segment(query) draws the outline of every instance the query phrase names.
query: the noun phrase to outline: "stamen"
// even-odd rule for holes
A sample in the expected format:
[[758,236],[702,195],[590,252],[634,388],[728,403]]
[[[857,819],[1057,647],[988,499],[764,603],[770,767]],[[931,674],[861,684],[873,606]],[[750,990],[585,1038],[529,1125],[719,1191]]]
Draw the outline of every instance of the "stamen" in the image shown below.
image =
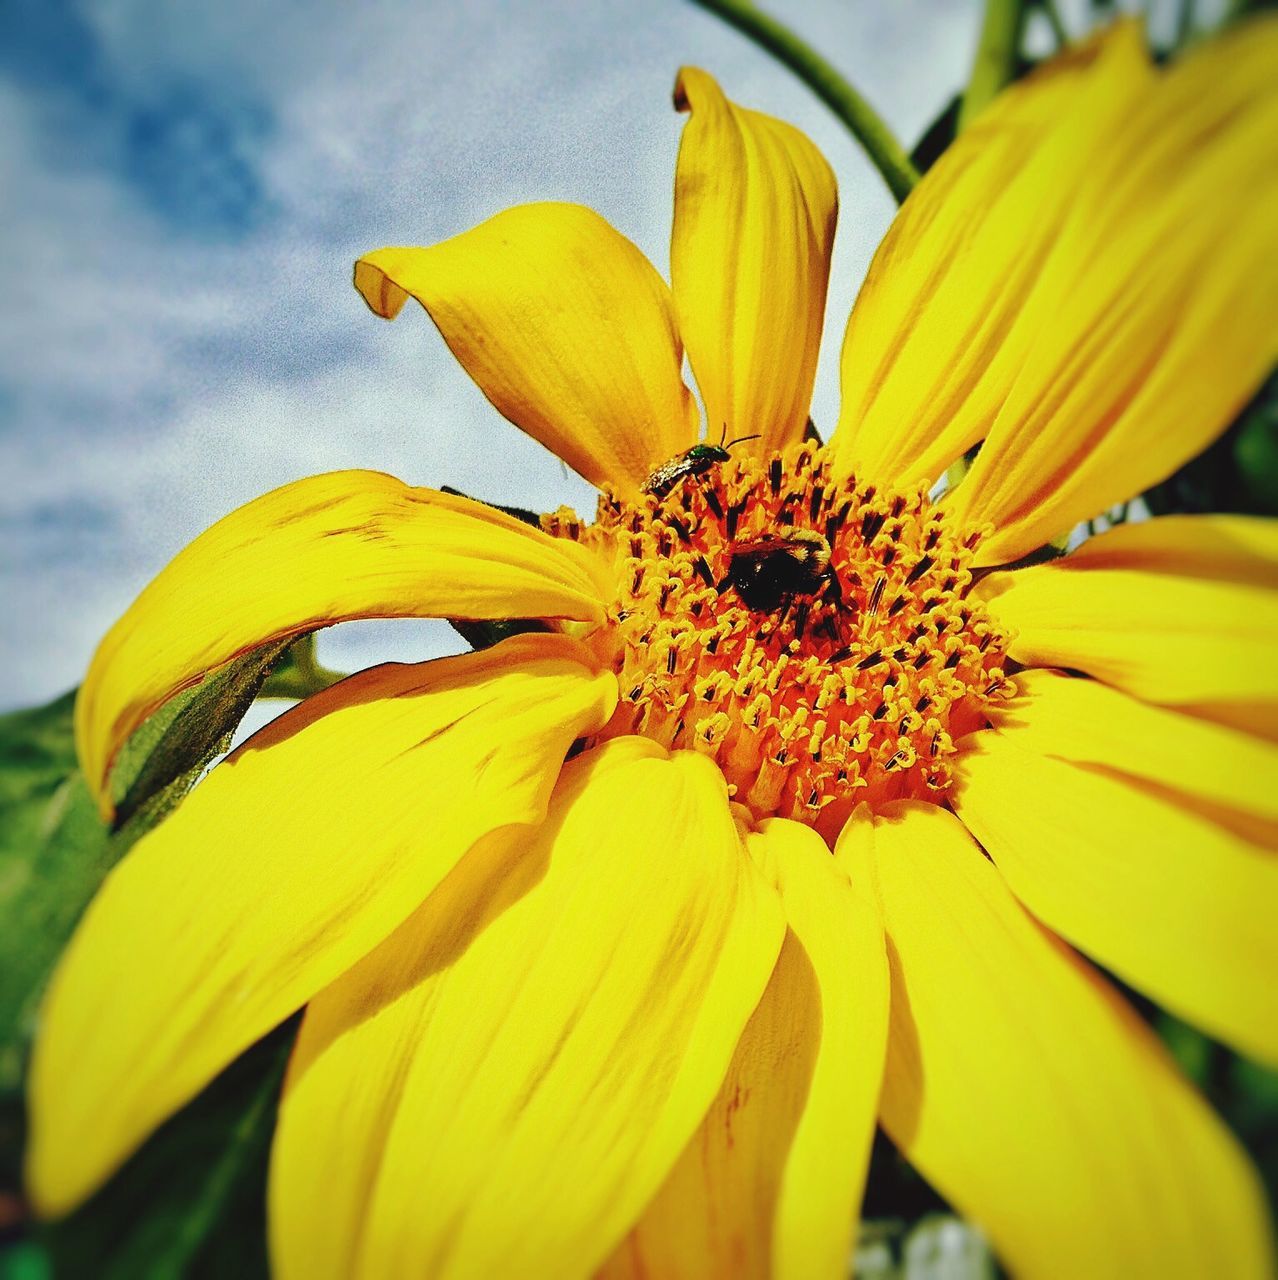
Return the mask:
[[[716,760],[737,801],[760,818],[778,814],[810,823],[829,840],[861,801],[876,807],[906,797],[941,803],[951,782],[955,740],[988,723],[984,707],[1015,692],[1006,672],[1006,641],[980,603],[967,597],[980,530],[951,526],[923,489],[884,490],[838,474],[825,450],[796,446],[758,461],[741,453],[636,504],[606,491],[595,524],[584,529],[565,512],[544,522],[549,533],[576,540],[617,566],[618,590],[608,620],[619,642],[616,664],[624,700],[600,738],[640,732],[675,750],[697,750]],[[732,589],[741,563],[753,563],[768,588],[745,593]]]
[[911,586],[920,579],[935,562],[931,557],[924,555],[906,577],[904,585]]

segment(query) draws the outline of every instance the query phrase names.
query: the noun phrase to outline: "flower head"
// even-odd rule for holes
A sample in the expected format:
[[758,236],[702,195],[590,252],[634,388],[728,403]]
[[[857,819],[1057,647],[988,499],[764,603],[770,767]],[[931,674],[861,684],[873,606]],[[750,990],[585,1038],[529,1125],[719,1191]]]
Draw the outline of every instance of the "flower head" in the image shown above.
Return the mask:
[[[355,284],[382,316],[417,298],[493,405],[602,489],[594,523],[562,510],[536,528],[480,503],[354,471],[290,484],[229,516],[176,558],[103,641],[78,704],[81,760],[108,812],[110,761],[128,734],[175,692],[254,646],[355,616],[537,617],[547,628],[462,657],[365,671],[303,702],[226,760],[112,873],[54,979],[33,1070],[32,1189],[46,1211],[65,1210],[258,1035],[307,1005],[282,1100],[270,1175],[273,1252],[280,1275],[842,1275],[876,1117],[917,1167],[987,1232],[1017,1274],[1265,1274],[1271,1262],[1266,1217],[1248,1164],[1107,979],[1070,947],[1249,1054],[1278,1061],[1274,752],[1278,534],[1264,521],[1184,516],[1122,526],[1049,563],[1017,565],[1060,533],[1166,475],[1220,432],[1270,368],[1278,335],[1273,219],[1278,25],[1264,23],[1154,72],[1134,26],[1121,26],[1011,89],[967,131],[908,199],[874,261],[846,331],[841,422],[826,446],[807,423],[835,219],[835,181],[816,149],[790,126],[731,104],[703,71],[682,73],[675,102],[690,113],[678,165],[670,288],[632,245],[587,209],[526,205],[430,249],[385,249],[360,260]],[[681,371],[685,347],[707,411],[706,437]],[[978,443],[962,482],[938,494],[937,480]]]
[[725,461],[696,483],[677,483],[667,495],[631,502],[606,493],[595,525],[583,530],[572,516],[549,522],[554,532],[592,546],[618,569],[615,602],[608,612],[618,650],[621,705],[601,737],[640,733],[670,749],[692,749],[718,762],[733,797],[757,820],[778,816],[800,820],[833,840],[857,806],[910,798],[939,802],[951,785],[955,739],[986,725],[991,701],[1007,698],[1015,688],[1004,672],[1006,641],[981,601],[968,598],[972,559],[981,535],[956,529],[920,486],[899,490],[836,476],[828,450],[800,443],[765,458]]

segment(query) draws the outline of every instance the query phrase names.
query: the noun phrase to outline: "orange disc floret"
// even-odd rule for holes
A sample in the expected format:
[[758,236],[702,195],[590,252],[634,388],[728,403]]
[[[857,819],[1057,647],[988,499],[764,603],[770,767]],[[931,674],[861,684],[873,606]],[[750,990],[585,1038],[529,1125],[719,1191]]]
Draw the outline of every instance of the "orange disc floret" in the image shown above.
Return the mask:
[[859,802],[875,807],[904,797],[940,800],[950,784],[955,739],[986,724],[985,705],[1015,692],[1004,670],[1006,641],[979,602],[967,598],[979,532],[954,529],[922,489],[890,489],[832,476],[828,451],[805,443],[763,459],[729,459],[668,489],[627,501],[605,491],[595,524],[585,529],[567,512],[546,519],[549,531],[595,546],[614,562],[618,590],[608,614],[616,636],[621,702],[603,737],[630,732],[710,755],[719,763],[736,799],[760,818],[780,814],[834,833]]

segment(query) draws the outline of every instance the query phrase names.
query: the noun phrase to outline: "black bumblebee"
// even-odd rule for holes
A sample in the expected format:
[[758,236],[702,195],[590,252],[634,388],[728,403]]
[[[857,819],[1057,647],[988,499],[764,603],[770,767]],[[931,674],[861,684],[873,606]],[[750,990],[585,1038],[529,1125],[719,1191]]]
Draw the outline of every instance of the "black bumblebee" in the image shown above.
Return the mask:
[[697,444],[658,467],[648,478],[642,486],[643,492],[652,494],[658,498],[663,498],[681,481],[691,476],[701,476],[710,471],[713,467],[729,460],[731,448],[740,443],[761,437],[757,434],[739,437],[729,442],[716,444]]
[[768,534],[732,547],[727,575],[716,586],[720,595],[733,588],[751,611],[774,612],[793,596],[826,597],[837,606],[842,602],[842,592],[837,576],[831,567],[831,549],[828,541],[817,532],[799,529],[782,536]]

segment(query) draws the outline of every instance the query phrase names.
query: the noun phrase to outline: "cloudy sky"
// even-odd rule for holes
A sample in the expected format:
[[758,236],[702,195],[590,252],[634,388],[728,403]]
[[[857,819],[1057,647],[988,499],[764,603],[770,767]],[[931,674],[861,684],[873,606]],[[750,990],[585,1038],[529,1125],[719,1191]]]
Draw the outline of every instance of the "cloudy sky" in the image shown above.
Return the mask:
[[[880,181],[827,111],[783,69],[687,0],[542,0],[534,4],[383,0],[260,4],[253,0],[6,0],[0,17],[0,218],[9,265],[0,316],[0,593],[0,709],[46,699],[77,682],[98,638],[155,571],[212,520],[267,489],[318,470],[361,466],[546,510],[564,501],[590,511],[589,487],[498,417],[461,373],[418,308],[390,326],[370,315],[348,283],[353,258],[382,244],[434,242],[521,200],[570,199],[596,207],[665,269],[678,118],[669,91],[681,61],[711,69],[732,97],[798,123],[825,150],[841,180],[842,214],[815,417],[828,424],[836,410],[835,356],[845,314],[893,207]],[[980,21],[977,0],[815,0],[786,6],[796,27],[841,65],[910,143],[963,82]],[[424,657],[455,643],[442,623],[375,623],[326,632],[320,654],[347,670],[375,659]]]

